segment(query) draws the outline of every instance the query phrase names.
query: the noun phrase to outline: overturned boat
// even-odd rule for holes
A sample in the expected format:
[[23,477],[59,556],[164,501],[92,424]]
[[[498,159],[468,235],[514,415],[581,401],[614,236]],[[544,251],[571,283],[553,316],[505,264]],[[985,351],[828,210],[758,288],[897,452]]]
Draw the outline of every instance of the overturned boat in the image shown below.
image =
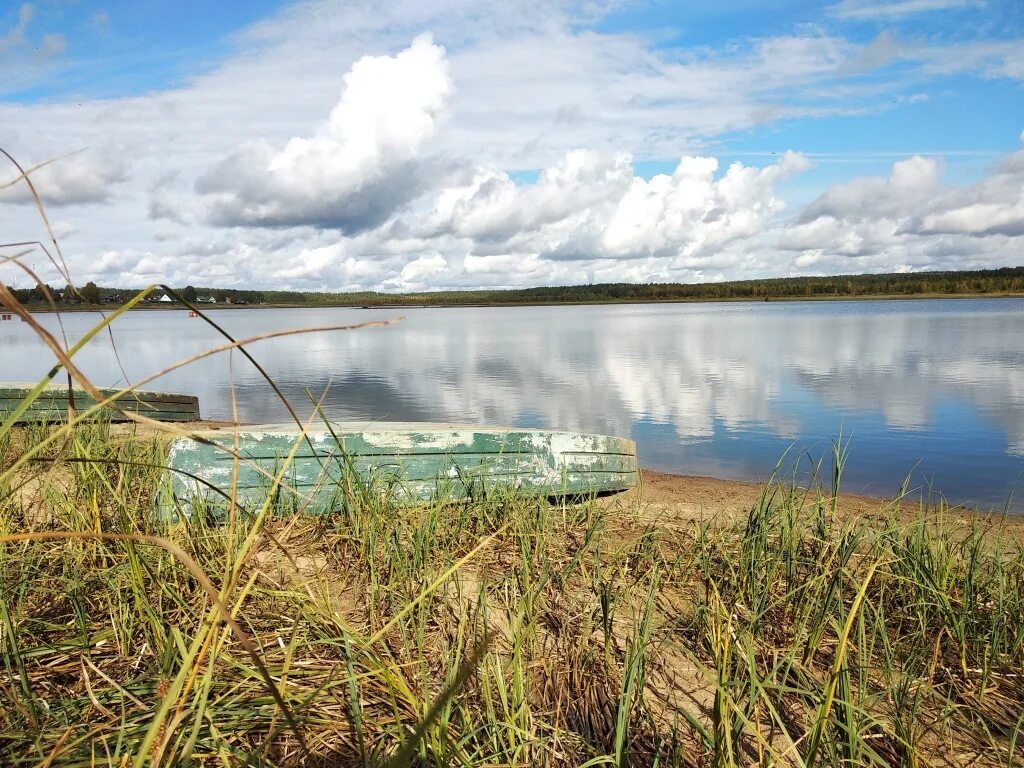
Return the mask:
[[[112,421],[127,421],[126,413],[136,413],[159,421],[172,422],[193,422],[201,419],[198,397],[186,394],[135,390],[122,393],[121,389],[99,389],[100,396],[113,401],[107,406],[98,410],[97,416]],[[48,384],[15,421],[20,424],[41,422],[60,423],[68,418],[69,410],[80,413],[93,409],[97,404],[92,395],[79,387],[71,387],[55,382]],[[0,382],[0,423],[17,410],[37,385],[31,383],[10,383]]]
[[604,495],[627,490],[637,484],[639,477],[635,441],[619,437],[559,431],[419,423],[330,423],[302,431],[295,425],[263,425],[201,431],[173,440],[169,448],[170,490],[162,496],[161,508],[167,514],[191,514],[198,500],[218,505],[229,499],[246,508],[259,508],[273,491],[276,508],[319,514],[329,513],[356,495],[408,504],[437,500],[475,498],[507,491],[553,497]]

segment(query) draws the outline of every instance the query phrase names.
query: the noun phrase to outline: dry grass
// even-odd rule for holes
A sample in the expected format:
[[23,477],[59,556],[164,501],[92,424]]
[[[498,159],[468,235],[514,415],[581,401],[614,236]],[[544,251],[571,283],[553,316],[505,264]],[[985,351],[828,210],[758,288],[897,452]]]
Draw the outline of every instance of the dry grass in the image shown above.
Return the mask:
[[[941,509],[913,523],[894,508],[872,519],[847,518],[829,494],[808,494],[772,484],[742,519],[670,527],[651,524],[638,503],[595,502],[561,507],[514,494],[463,505],[443,502],[405,510],[351,491],[320,517],[279,518],[269,504],[257,518],[213,526],[202,514],[173,524],[152,514],[162,455],[159,439],[113,434],[102,421],[75,427],[39,427],[0,435],[4,469],[57,434],[44,450],[50,460],[5,473],[0,492],[0,737],[0,760],[6,765],[384,765],[582,765],[1012,765],[1017,761],[1024,688],[1020,672],[1024,639],[1024,555],[1019,544],[975,527],[945,526]],[[39,539],[70,531],[125,535],[123,539]],[[209,577],[214,595],[173,550],[178,548]],[[234,621],[224,621],[214,596]]]

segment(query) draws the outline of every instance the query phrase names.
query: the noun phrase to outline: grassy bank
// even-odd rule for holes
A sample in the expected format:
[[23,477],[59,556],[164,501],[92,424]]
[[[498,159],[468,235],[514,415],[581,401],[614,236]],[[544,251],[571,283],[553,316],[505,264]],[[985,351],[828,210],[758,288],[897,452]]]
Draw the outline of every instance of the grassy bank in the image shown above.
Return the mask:
[[315,517],[275,517],[273,500],[247,514],[228,505],[171,524],[150,513],[164,458],[159,439],[93,424],[0,432],[0,763],[7,765],[758,765],[1015,765],[1024,759],[1024,552],[1017,538],[981,520],[952,526],[942,511],[883,508],[869,519],[849,517],[830,491],[770,483],[745,517],[682,524],[645,517],[641,500],[558,505],[514,495],[399,509],[357,482],[341,482],[331,513]]

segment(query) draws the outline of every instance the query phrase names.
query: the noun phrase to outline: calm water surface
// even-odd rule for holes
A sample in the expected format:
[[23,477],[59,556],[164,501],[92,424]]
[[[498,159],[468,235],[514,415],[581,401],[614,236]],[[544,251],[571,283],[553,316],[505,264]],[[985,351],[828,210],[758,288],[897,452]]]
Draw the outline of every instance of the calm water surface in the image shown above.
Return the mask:
[[[305,389],[324,398],[328,412],[337,419],[454,421],[606,432],[634,437],[644,466],[664,471],[763,480],[788,448],[791,456],[825,457],[838,434],[852,438],[846,488],[877,494],[894,493],[909,474],[915,487],[938,490],[954,501],[1001,507],[1016,487],[1012,508],[1024,512],[1024,299],[979,300],[635,305],[536,308],[221,310],[211,314],[239,338],[280,329],[405,317],[397,326],[291,337],[258,343],[250,348],[303,415],[312,410]],[[252,366],[237,353],[204,360],[148,386],[198,394],[204,418],[230,419],[233,387],[242,421],[284,421],[286,411]],[[176,312],[134,312],[116,322],[114,336],[121,364],[131,382],[222,341],[203,320]],[[0,323],[0,380],[31,380],[42,376],[54,361],[22,322]],[[98,385],[120,385],[125,380],[106,335],[88,345],[77,359]],[[98,320],[97,314],[77,313],[62,317],[72,341]],[[39,315],[45,326],[57,331],[55,316]]]

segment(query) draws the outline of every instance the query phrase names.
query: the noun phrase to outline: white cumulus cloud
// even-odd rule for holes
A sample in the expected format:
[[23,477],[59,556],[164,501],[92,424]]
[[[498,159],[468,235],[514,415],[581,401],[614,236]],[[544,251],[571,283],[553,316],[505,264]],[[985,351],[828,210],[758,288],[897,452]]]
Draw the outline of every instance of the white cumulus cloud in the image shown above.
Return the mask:
[[420,150],[433,136],[455,89],[444,49],[434,43],[430,35],[422,35],[396,56],[365,56],[354,63],[344,78],[344,92],[323,126],[311,137],[293,137],[278,151],[265,141],[249,142],[200,178],[196,190],[212,196],[209,216],[212,224],[279,227],[311,224],[355,233],[379,225],[400,207],[420,193],[428,177]]
[[[45,205],[54,207],[103,202],[109,199],[114,186],[127,179],[126,165],[123,159],[111,153],[101,156],[93,152],[85,152],[44,160],[38,163],[22,163],[40,197]],[[11,174],[8,179],[0,181],[0,203],[28,204],[34,202],[29,186],[13,166],[9,166]]]
[[425,287],[430,277],[443,272],[447,265],[447,260],[439,254],[433,254],[428,256],[421,256],[407,263],[402,269],[398,278],[398,287],[408,290]]
[[808,168],[808,161],[797,153],[786,153],[775,163],[760,169],[734,162],[719,178],[717,159],[708,157],[683,157],[672,174],[659,174],[648,180],[636,175],[629,154],[573,150],[555,165],[543,171],[534,184],[516,185],[507,173],[494,169],[479,169],[468,183],[441,191],[423,229],[428,236],[451,234],[469,241],[473,256],[531,253],[548,259],[571,260],[665,258],[686,259],[703,257],[731,242],[763,234],[783,205],[772,193],[776,181]]
[[603,232],[602,242],[608,253],[616,255],[677,255],[684,258],[701,256],[734,240],[749,238],[762,233],[771,222],[772,216],[783,209],[783,203],[773,195],[774,184],[779,180],[809,168],[808,160],[798,153],[786,152],[778,162],[763,168],[750,167],[739,163],[732,164],[720,179],[714,178],[719,164],[715,158],[697,157],[683,158],[672,175],[658,175],[648,181],[635,177],[628,193],[618,203],[614,215]]
[[805,208],[780,235],[777,242],[784,250],[801,252],[795,261],[797,267],[837,267],[845,257],[856,257],[892,266],[959,268],[980,267],[1019,260],[1021,238],[1024,234],[1024,148],[996,161],[983,179],[972,184],[953,185],[943,183],[943,163],[935,158],[916,156],[895,163],[887,177],[860,177],[846,183],[831,186]]
[[1024,237],[1024,148],[996,164],[987,178],[971,186],[952,190],[939,198],[923,214],[913,218],[904,226],[903,231],[925,235],[962,234],[980,237],[989,236]]

